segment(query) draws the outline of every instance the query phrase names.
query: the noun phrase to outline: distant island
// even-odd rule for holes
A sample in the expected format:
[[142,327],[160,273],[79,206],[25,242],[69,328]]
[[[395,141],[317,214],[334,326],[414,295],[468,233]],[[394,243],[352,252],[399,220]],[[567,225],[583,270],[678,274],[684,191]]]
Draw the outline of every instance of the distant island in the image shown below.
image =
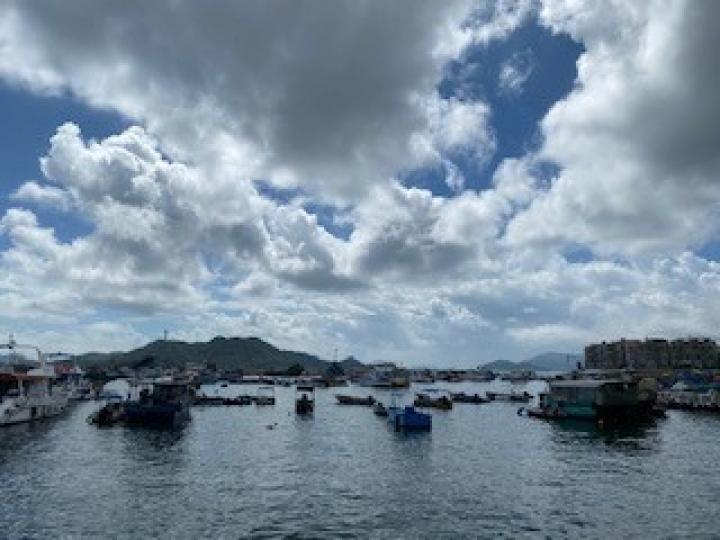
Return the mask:
[[[276,373],[285,372],[292,368],[302,367],[303,372],[310,374],[323,374],[334,363],[307,353],[280,349],[257,337],[226,337],[218,336],[206,342],[188,342],[177,340],[157,340],[133,350],[104,353],[91,352],[75,356],[74,360],[84,368],[116,369],[121,368],[184,368],[190,365],[207,365],[223,371],[239,371],[249,374]],[[540,354],[521,362],[498,360],[484,364],[480,368],[495,371],[529,370],[538,371],[568,371],[584,360],[582,355],[553,352]],[[345,372],[366,368],[365,364],[350,356],[338,362]],[[437,369],[454,368],[459,366],[437,366]]]
[[484,364],[480,367],[487,370],[496,371],[528,370],[537,371],[569,371],[576,367],[578,362],[583,363],[583,355],[579,354],[571,354],[555,352],[550,352],[537,355],[527,360],[520,362],[514,362],[507,360],[498,360]]
[[[190,364],[201,365],[211,365],[220,370],[227,371],[241,371],[245,373],[255,373],[284,372],[293,367],[301,366],[305,373],[324,374],[333,363],[306,353],[280,349],[256,337],[224,337],[218,336],[207,342],[189,342],[174,340],[158,340],[131,351],[103,353],[93,352],[75,356],[75,362],[86,368],[99,368],[108,369],[125,367],[134,368],[184,368]],[[351,356],[339,363],[344,370],[351,370],[364,366]]]

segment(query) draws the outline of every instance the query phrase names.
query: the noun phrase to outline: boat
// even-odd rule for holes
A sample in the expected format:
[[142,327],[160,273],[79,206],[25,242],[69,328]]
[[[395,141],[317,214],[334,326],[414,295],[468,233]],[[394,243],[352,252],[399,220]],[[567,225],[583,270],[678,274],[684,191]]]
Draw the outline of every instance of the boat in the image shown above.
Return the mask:
[[410,372],[410,378],[411,382],[416,383],[436,383],[436,378],[434,372],[428,369],[424,369],[420,370],[414,370]]
[[102,390],[97,396],[98,400],[109,401],[115,401],[119,400],[121,401],[125,398],[121,394],[114,390]]
[[275,391],[273,386],[262,386],[257,389],[257,392],[254,401],[255,405],[262,406],[275,405],[276,400],[275,395]]
[[407,370],[398,367],[392,363],[383,363],[372,366],[370,371],[357,383],[362,386],[380,388],[408,388],[410,385],[410,376]]
[[44,355],[40,349],[34,346],[17,344],[11,336],[9,342],[0,346],[13,351],[20,349],[32,349],[37,353],[39,366],[27,369],[23,366],[16,364],[3,365],[0,374],[0,426],[34,421],[59,415],[67,409],[68,403],[68,397],[62,390],[54,385],[56,376],[54,370],[46,364]]
[[120,401],[112,401],[107,403],[97,411],[91,414],[87,419],[88,423],[96,425],[100,427],[110,427],[125,420],[125,412],[123,403]]
[[512,370],[512,371],[505,373],[500,376],[500,379],[504,381],[515,382],[526,382],[537,378],[536,373],[532,370]]
[[377,416],[382,417],[386,417],[388,416],[388,412],[387,408],[382,404],[384,403],[377,401],[373,406],[373,413]]
[[491,401],[498,401],[521,402],[529,402],[533,396],[526,391],[520,392],[514,391],[509,393],[493,392],[486,392],[487,398]]
[[189,406],[191,401],[189,382],[168,380],[170,381],[154,381],[150,383],[151,388],[142,389],[138,401],[129,401],[124,404],[126,425],[162,427],[177,427],[190,420]]
[[246,395],[240,395],[233,397],[214,395],[216,396],[196,395],[192,401],[193,405],[204,405],[227,406],[242,406],[251,405],[254,401],[254,397]]
[[400,407],[394,406],[388,409],[388,422],[398,431],[430,431],[432,427],[432,415],[416,411],[413,406]]
[[490,398],[483,397],[476,393],[472,395],[463,392],[453,393],[451,395],[453,402],[457,403],[478,404],[486,403],[490,402]]
[[416,393],[416,397],[414,401],[414,406],[418,407],[435,408],[443,410],[451,410],[453,407],[453,401],[449,392],[438,389],[425,389],[424,391]]
[[716,412],[720,411],[720,391],[713,389],[704,391],[688,390],[666,390],[658,393],[658,402],[668,409],[691,410],[707,411]]
[[88,380],[84,379],[84,373],[69,355],[60,353],[56,353],[48,356],[46,363],[54,371],[56,378],[53,382],[54,386],[61,386],[63,391],[67,396],[69,401],[74,401],[89,400],[92,394],[92,389]]
[[375,399],[370,395],[366,397],[349,396],[349,395],[336,394],[336,398],[339,405],[354,405],[371,406],[375,403]]
[[467,372],[466,376],[466,380],[476,382],[489,382],[494,380],[497,376],[493,371],[485,369],[480,368],[476,370],[471,370]]
[[300,385],[296,387],[296,401],[295,406],[296,414],[301,415],[310,415],[314,413],[314,386],[300,386]]
[[563,380],[551,381],[548,385],[548,392],[540,394],[538,407],[527,409],[528,416],[551,419],[569,418],[590,420],[605,423],[621,423],[647,419],[662,415],[656,407],[654,397],[644,398],[639,390],[637,382],[617,379],[596,380],[592,379],[580,379],[578,380]]
[[229,406],[247,406],[251,405],[254,401],[255,397],[248,395],[240,395],[233,397],[225,397],[223,400],[222,405]]
[[218,395],[214,396],[200,395],[196,395],[193,400],[193,405],[224,405],[227,398]]

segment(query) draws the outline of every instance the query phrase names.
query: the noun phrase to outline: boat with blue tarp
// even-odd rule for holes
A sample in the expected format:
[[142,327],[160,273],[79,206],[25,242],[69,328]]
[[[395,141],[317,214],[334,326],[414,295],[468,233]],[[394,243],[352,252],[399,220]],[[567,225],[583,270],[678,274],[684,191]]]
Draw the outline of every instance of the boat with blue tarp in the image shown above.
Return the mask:
[[388,408],[388,422],[398,431],[404,430],[411,431],[430,431],[432,427],[432,416],[415,410],[414,406],[406,406],[402,407],[392,407]]
[[388,423],[397,431],[430,431],[432,428],[432,417],[430,414],[419,412],[412,406],[402,406],[397,404],[401,396],[395,393],[392,397],[391,406],[386,409],[387,413]]

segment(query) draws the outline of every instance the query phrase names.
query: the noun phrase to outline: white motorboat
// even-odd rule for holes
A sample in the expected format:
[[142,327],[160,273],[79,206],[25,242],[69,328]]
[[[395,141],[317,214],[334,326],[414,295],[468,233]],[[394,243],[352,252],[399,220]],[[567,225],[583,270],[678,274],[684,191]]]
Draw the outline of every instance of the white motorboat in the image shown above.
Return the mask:
[[68,398],[61,388],[54,387],[53,383],[56,376],[54,370],[46,364],[43,353],[38,347],[17,345],[11,337],[9,344],[1,344],[0,348],[5,348],[14,351],[21,348],[34,350],[38,356],[39,367],[23,370],[18,366],[11,364],[3,365],[0,369],[0,426],[32,421],[59,415],[66,410],[68,403]]

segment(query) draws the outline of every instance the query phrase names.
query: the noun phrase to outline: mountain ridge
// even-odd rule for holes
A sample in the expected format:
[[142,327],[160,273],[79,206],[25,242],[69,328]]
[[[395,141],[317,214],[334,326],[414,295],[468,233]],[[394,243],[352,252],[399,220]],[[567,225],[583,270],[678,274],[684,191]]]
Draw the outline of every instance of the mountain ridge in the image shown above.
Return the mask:
[[[240,370],[248,373],[257,372],[284,371],[298,363],[307,373],[323,373],[332,365],[332,361],[327,361],[309,353],[280,349],[257,337],[229,337],[217,336],[206,342],[188,342],[177,340],[157,340],[129,351],[118,351],[105,353],[91,352],[75,356],[75,360],[83,367],[98,367],[111,368],[144,366],[149,367],[183,367],[189,364],[213,364],[219,369],[231,371]],[[344,369],[360,367],[364,364],[351,357],[339,362]]]
[[482,365],[481,368],[496,371],[528,370],[539,371],[568,371],[576,368],[578,362],[583,362],[583,356],[580,354],[573,354],[554,352],[546,352],[534,356],[524,361],[516,362],[500,359]]

